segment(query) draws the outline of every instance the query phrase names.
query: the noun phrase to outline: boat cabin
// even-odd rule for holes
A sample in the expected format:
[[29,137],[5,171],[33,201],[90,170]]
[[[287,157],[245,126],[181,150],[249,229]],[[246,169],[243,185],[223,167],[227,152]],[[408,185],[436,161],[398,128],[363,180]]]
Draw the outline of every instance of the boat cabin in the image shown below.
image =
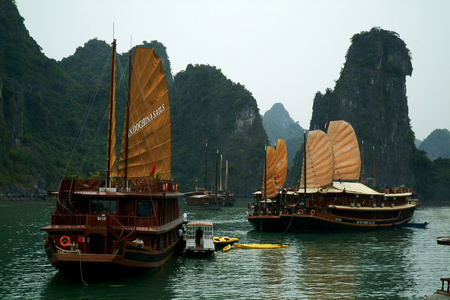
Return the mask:
[[186,224],[186,238],[185,255],[201,255],[212,256],[215,250],[214,239],[213,223],[208,221],[193,221]]
[[[110,191],[100,187],[93,188],[87,184],[87,180],[78,179],[74,180],[66,180],[62,179],[56,209],[51,216],[51,225],[40,229],[49,233],[49,237],[54,240],[57,247],[65,250],[78,249],[85,253],[111,254],[119,249],[122,240],[141,240],[144,246],[150,247],[155,250],[164,250],[178,241],[178,229],[182,222],[177,199],[183,194],[177,192],[176,184],[170,181],[150,182],[145,185],[148,194],[144,197],[138,184],[132,185],[127,192],[121,186]],[[167,227],[167,223],[177,223],[172,227]],[[64,236],[68,242],[62,241]]]

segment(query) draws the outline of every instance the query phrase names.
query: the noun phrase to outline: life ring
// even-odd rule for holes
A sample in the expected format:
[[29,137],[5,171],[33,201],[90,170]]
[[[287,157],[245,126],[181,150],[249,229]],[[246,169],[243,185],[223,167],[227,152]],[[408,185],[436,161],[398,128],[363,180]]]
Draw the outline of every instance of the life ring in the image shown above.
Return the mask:
[[302,209],[298,209],[298,214],[303,214],[303,210]]
[[67,247],[69,245],[71,241],[69,237],[67,236],[63,236],[60,238],[60,242],[61,246]]
[[310,213],[312,216],[315,215],[315,210],[314,209],[310,211]]

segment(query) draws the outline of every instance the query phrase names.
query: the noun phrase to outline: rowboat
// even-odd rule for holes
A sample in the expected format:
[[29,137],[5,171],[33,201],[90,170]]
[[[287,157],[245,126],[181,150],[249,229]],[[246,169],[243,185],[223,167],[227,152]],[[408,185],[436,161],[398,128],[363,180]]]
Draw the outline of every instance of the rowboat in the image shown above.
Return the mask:
[[227,252],[231,249],[231,245],[229,244],[225,246],[222,250],[222,252]]
[[234,244],[234,248],[235,247],[243,249],[272,249],[283,248],[287,248],[290,246],[287,244]]

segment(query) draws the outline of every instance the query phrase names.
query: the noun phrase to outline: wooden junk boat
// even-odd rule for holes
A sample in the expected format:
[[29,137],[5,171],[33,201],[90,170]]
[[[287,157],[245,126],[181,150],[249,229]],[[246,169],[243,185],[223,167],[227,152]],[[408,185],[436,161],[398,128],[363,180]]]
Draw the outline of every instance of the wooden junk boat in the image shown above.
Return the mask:
[[[418,203],[410,200],[412,194],[409,189],[400,189],[390,192],[378,192],[357,181],[360,175],[361,161],[356,135],[351,125],[344,121],[332,121],[329,126],[327,133],[320,130],[310,131],[305,145],[303,170],[300,189],[296,192],[286,191],[270,194],[268,188],[262,192],[257,192],[252,214],[247,212],[248,221],[258,230],[289,232],[315,232],[360,231],[396,228],[403,226],[411,220]],[[274,172],[268,169],[271,165],[269,154],[266,154],[267,175],[272,176]],[[273,185],[273,177],[269,177],[265,181],[266,186]]]
[[[214,189],[210,191],[206,190],[206,188],[197,188],[193,191],[185,193],[186,198],[184,202],[187,205],[192,208],[199,209],[220,209],[223,207],[230,207],[234,206],[235,202],[234,195],[228,189],[228,161],[226,160],[225,182],[224,189],[223,188],[222,171],[223,157],[220,153],[220,168],[219,165],[219,152],[217,149],[216,161],[216,165],[215,172],[216,170]],[[208,141],[206,141],[205,148],[205,187],[207,186],[207,157]],[[220,174],[220,178],[218,182],[218,172]]]
[[161,60],[153,49],[135,48],[133,63],[130,55],[130,74],[126,116],[118,172],[116,167],[115,130],[115,68],[116,44],[114,40],[110,100],[110,115],[106,180],[90,179],[62,179],[57,196],[56,210],[51,216],[51,224],[40,229],[48,233],[45,243],[45,250],[51,264],[63,271],[76,272],[80,270],[80,264],[84,270],[107,272],[111,270],[143,270],[161,266],[172,257],[179,239],[178,231],[182,228],[183,218],[180,214],[178,199],[183,195],[177,191],[177,183],[171,180],[171,146],[170,111],[167,85]]

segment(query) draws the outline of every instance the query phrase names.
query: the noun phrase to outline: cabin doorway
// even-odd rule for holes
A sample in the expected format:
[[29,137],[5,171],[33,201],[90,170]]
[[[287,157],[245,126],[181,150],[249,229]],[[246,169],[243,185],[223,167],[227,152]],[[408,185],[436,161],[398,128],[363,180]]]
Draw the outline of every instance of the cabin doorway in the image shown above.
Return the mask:
[[89,235],[90,244],[89,242],[90,249],[90,253],[100,254],[104,254],[105,252],[105,238],[103,235],[99,234],[91,234],[92,235]]

